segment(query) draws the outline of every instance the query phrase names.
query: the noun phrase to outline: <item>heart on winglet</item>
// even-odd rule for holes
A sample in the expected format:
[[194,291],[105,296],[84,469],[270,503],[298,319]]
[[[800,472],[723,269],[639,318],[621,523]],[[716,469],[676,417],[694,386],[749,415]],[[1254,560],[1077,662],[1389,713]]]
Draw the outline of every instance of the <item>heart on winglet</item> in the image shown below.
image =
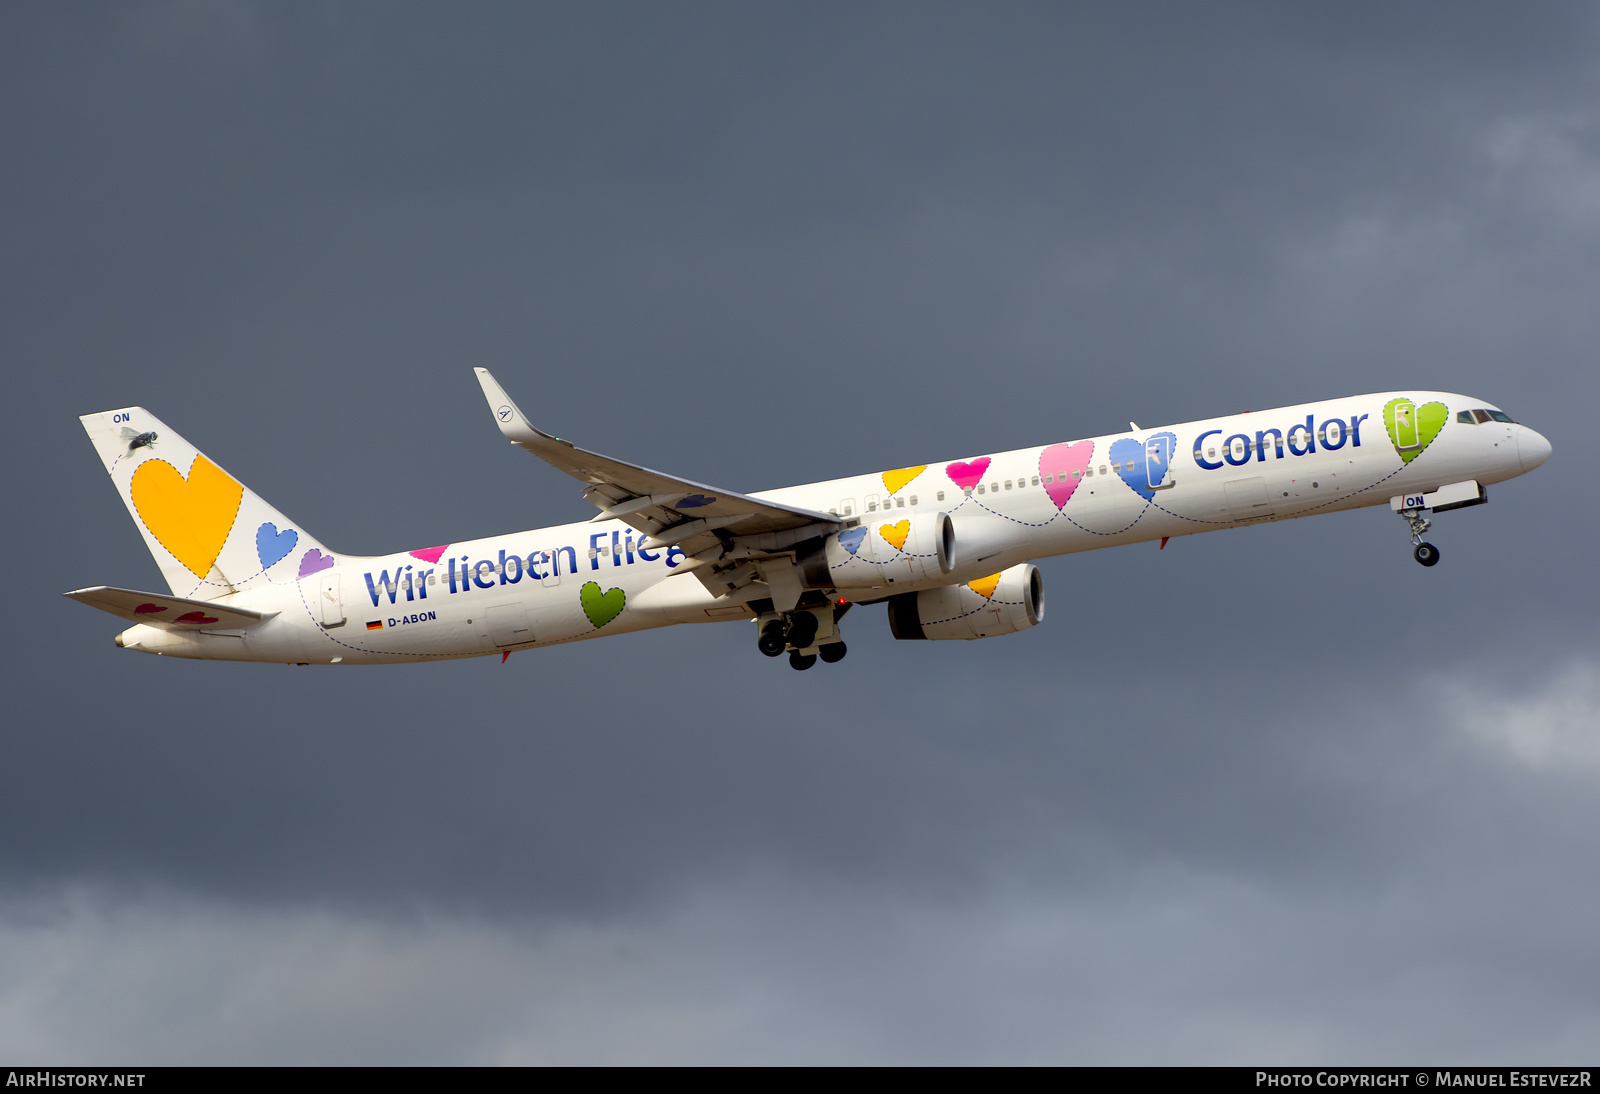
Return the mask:
[[879,528],[880,536],[898,551],[902,551],[909,535],[910,527],[910,520],[902,520],[897,523],[884,525]]
[[432,564],[437,564],[442,556],[449,549],[449,544],[429,548],[413,550],[409,552],[411,556]]
[[159,613],[167,611],[167,607],[148,603],[144,603],[137,606],[134,610],[135,614]]
[[298,577],[303,578],[334,566],[335,560],[333,556],[323,555],[317,548],[311,548],[302,559],[298,572]]
[[892,495],[897,493],[916,478],[926,469],[926,464],[918,466],[886,471],[881,476],[888,493]]
[[1094,441],[1082,441],[1071,444],[1062,443],[1047,447],[1041,453],[1039,461],[1040,472],[1047,495],[1059,510],[1063,507],[1072,496],[1080,480],[1074,477],[1075,472],[1079,477],[1092,460],[1094,451]]
[[838,533],[838,541],[851,555],[857,554],[867,534],[867,528],[858,527]]
[[175,618],[174,622],[199,625],[218,623],[218,618],[205,615],[202,611],[195,610]]
[[625,609],[625,592],[621,587],[613,588],[602,593],[598,582],[591,581],[585,583],[580,590],[580,603],[587,618],[596,629],[602,627],[617,617]]
[[292,528],[279,532],[271,522],[261,524],[256,534],[256,545],[262,569],[267,569],[291,553],[298,540],[298,533]]
[[996,573],[984,578],[966,583],[971,589],[987,599],[992,598],[1001,578],[1001,573]]
[[1401,398],[1388,401],[1383,410],[1384,423],[1390,440],[1404,464],[1408,464],[1425,450],[1437,436],[1448,419],[1448,411],[1444,404],[1436,401],[1417,406],[1411,399]]
[[972,489],[981,481],[991,462],[991,458],[986,456],[967,462],[958,461],[950,464],[945,468],[947,476],[960,488],[964,491]]

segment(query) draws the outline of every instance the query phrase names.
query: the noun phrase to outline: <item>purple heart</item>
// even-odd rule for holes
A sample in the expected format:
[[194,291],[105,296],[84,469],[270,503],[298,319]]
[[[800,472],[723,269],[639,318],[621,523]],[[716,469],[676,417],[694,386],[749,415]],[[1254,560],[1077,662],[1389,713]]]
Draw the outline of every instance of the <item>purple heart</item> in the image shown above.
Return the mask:
[[297,576],[301,578],[335,566],[334,556],[324,555],[317,548],[312,548],[303,556]]
[[699,493],[684,497],[674,504],[673,508],[679,509],[701,507],[714,503],[718,499]]

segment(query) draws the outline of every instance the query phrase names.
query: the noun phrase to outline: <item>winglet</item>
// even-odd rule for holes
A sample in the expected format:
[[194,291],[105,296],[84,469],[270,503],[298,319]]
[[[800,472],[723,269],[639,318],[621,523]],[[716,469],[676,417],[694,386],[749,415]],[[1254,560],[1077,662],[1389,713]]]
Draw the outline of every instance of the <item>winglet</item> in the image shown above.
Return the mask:
[[474,369],[490,408],[502,433],[511,443],[521,445],[536,444],[540,441],[553,441],[572,447],[569,443],[544,433],[533,426],[487,369],[479,367]]

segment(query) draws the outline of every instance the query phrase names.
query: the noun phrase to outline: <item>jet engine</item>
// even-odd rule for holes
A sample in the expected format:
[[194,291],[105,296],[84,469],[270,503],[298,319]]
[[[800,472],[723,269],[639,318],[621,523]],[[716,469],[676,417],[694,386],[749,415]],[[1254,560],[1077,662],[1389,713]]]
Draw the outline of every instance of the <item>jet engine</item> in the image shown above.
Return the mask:
[[896,639],[972,639],[1016,632],[1030,628],[1043,620],[1045,606],[1042,576],[1034,565],[1025,562],[980,580],[889,597],[888,612],[892,633]]
[[864,521],[859,526],[802,544],[796,555],[805,587],[817,589],[835,589],[848,593],[875,591],[941,577],[956,567],[954,525],[946,512],[913,512],[895,519],[897,510]]

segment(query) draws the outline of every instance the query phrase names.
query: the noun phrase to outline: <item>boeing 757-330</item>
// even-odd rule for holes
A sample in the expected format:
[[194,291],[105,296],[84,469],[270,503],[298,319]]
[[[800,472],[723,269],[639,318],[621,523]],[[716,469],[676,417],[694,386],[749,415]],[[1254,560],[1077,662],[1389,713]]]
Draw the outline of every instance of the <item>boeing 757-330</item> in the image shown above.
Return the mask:
[[482,656],[683,623],[752,619],[759,651],[803,669],[845,656],[840,620],[854,604],[884,603],[896,639],[976,639],[1026,630],[1043,621],[1045,600],[1038,558],[1386,504],[1407,524],[1417,562],[1432,567],[1440,551],[1422,538],[1435,514],[1485,503],[1487,487],[1535,469],[1551,455],[1547,439],[1484,400],[1440,392],[1388,392],[1276,409],[986,454],[747,494],[698,483],[585,450],[535,428],[486,369],[475,371],[503,437],[583,483],[583,497],[599,511],[587,521],[364,558],[331,551],[141,407],[84,415],[82,422],[165,578],[169,594],[97,586],[64,594],[132,624],[115,638],[121,648],[188,658],[304,664],[383,664]]

